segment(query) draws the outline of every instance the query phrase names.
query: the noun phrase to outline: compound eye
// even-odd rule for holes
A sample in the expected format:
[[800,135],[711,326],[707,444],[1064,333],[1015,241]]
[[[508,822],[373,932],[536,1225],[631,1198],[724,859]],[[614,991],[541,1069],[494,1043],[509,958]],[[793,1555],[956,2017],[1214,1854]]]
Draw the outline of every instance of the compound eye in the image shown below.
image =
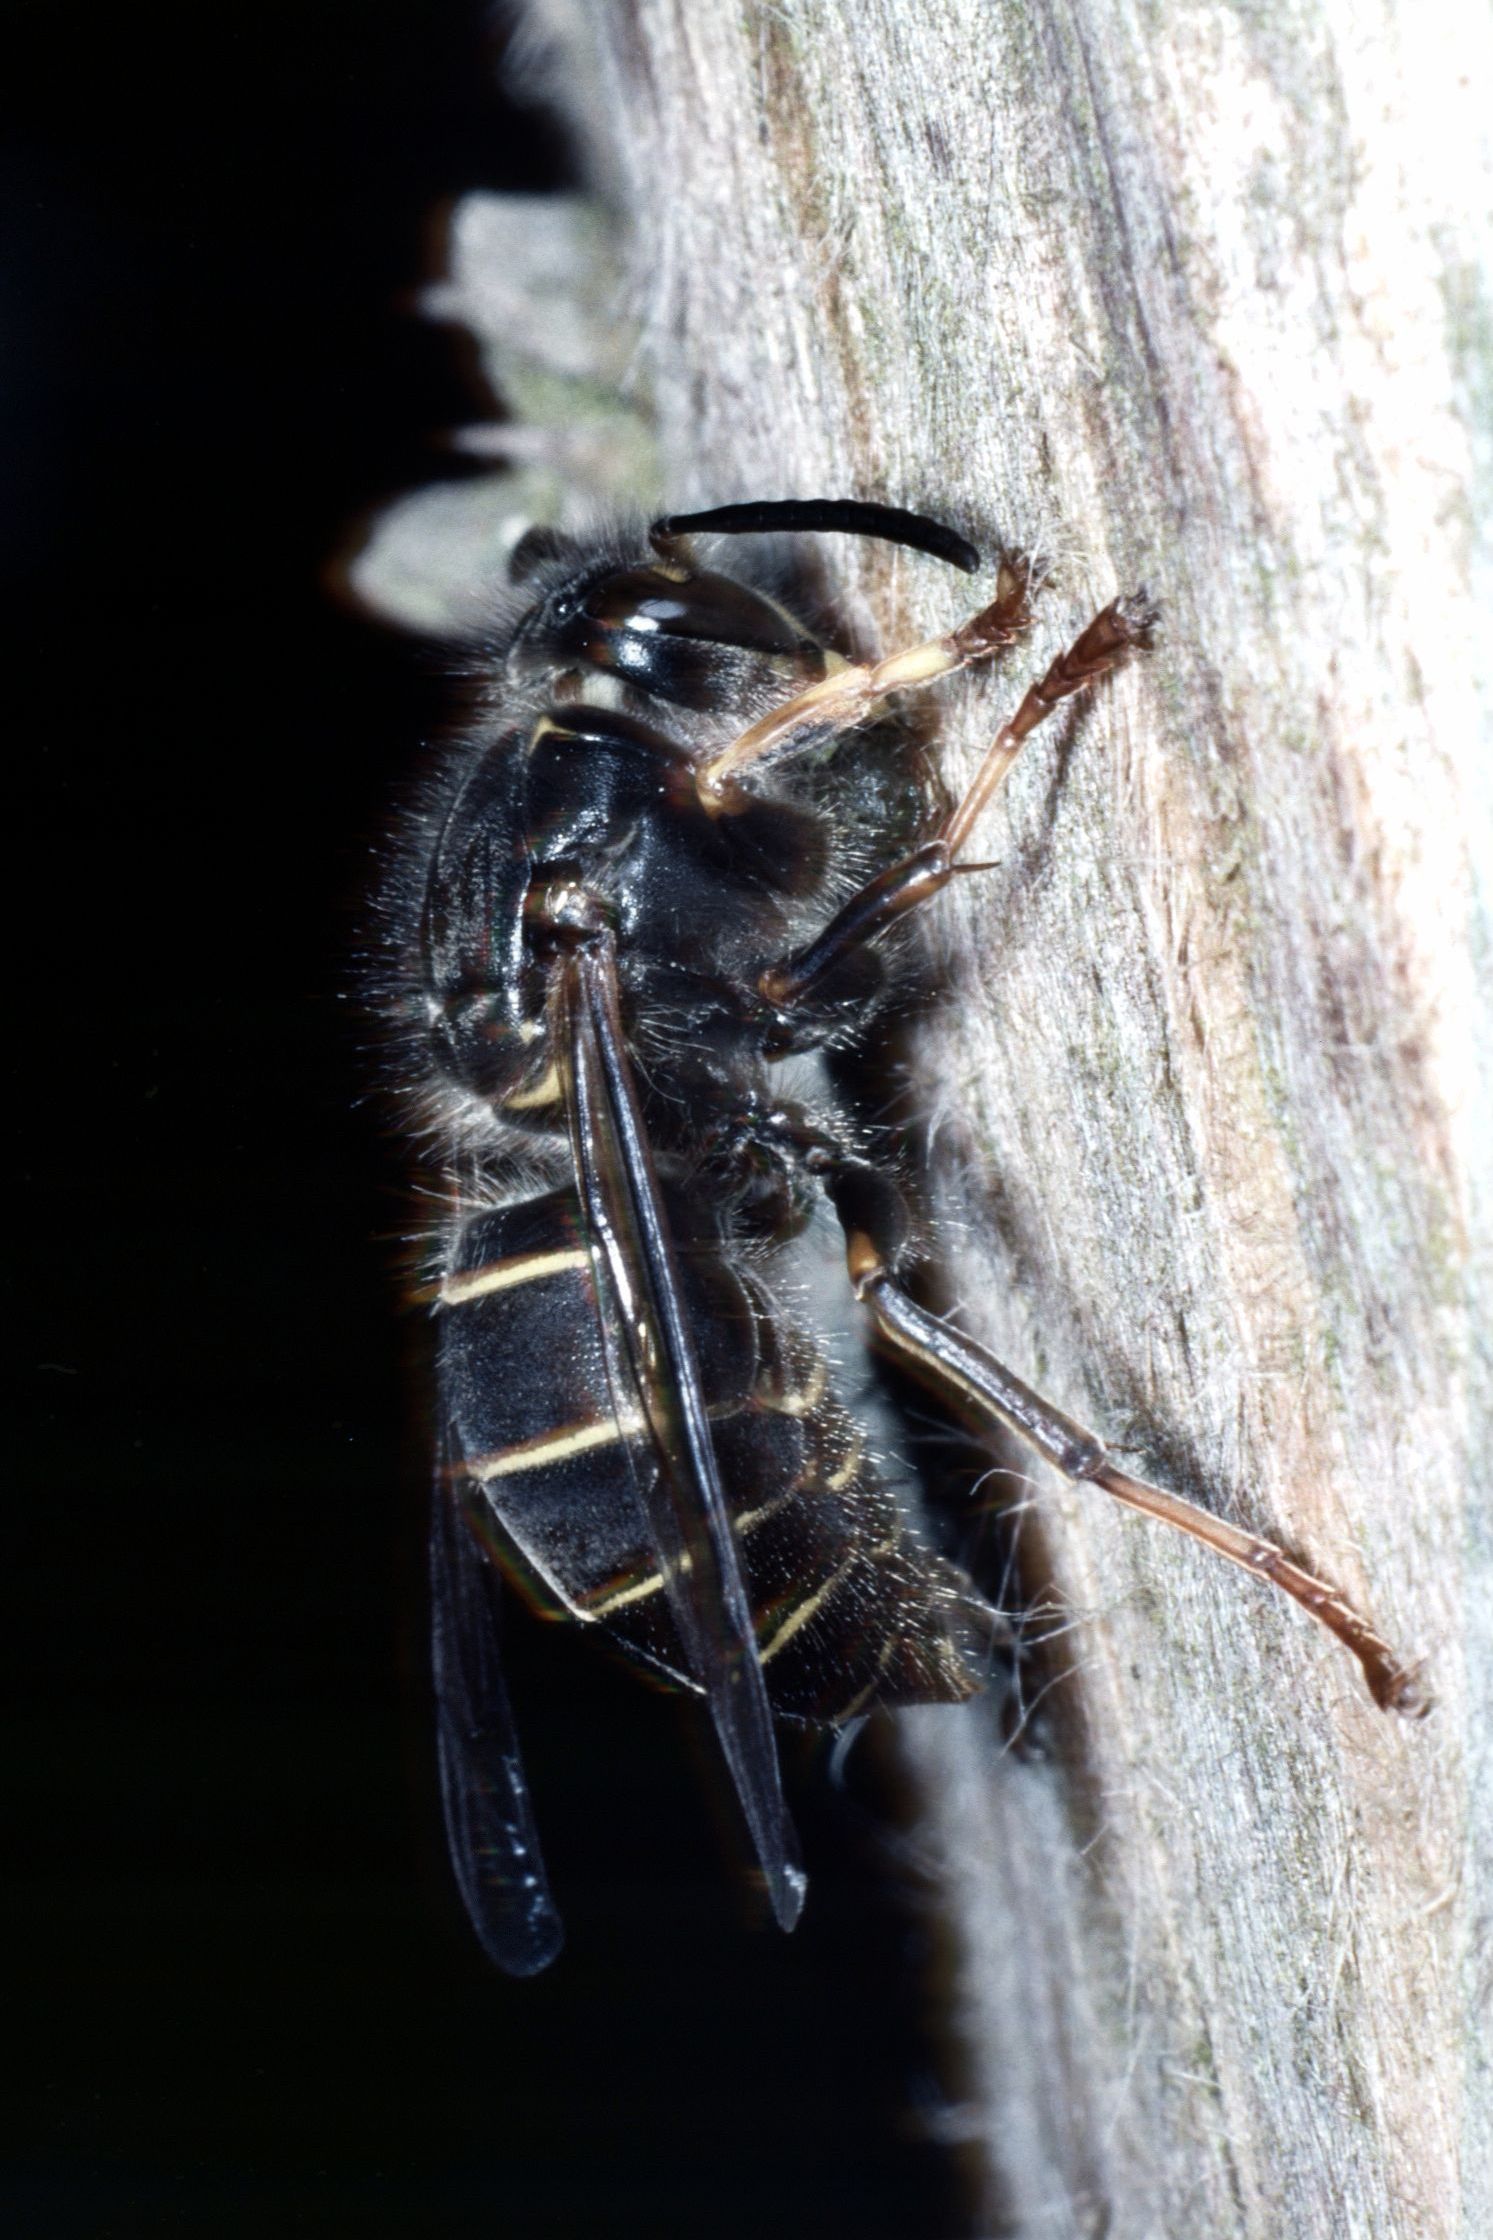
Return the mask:
[[577,568],[536,587],[534,603],[515,634],[510,656],[516,673],[525,675],[541,664],[556,664],[555,690],[574,665],[612,675],[641,694],[678,705],[711,709],[757,685],[806,683],[824,674],[824,651],[804,628],[766,596],[728,577],[659,563],[653,565]]
[[783,610],[746,585],[715,573],[696,572],[681,581],[657,567],[616,571],[585,588],[580,601],[587,619],[612,638],[670,638],[767,655],[796,655],[812,640]]
[[613,672],[639,690],[666,701],[693,707],[715,707],[724,693],[739,692],[753,663],[762,665],[759,673],[789,684],[823,672],[822,650],[788,614],[753,589],[715,573],[693,572],[683,578],[661,566],[617,570],[581,588],[576,620],[556,638],[591,666]]

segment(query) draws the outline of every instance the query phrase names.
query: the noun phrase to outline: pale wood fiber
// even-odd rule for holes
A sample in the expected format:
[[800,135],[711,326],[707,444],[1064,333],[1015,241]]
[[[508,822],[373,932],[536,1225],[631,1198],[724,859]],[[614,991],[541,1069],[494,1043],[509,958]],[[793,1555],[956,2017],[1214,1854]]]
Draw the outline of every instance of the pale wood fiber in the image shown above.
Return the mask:
[[[1493,447],[1488,25],[1457,8],[1304,0],[1286,8],[960,0],[549,0],[530,15],[631,245],[625,272],[671,505],[838,491],[928,505],[984,541],[1040,547],[1057,565],[1031,652],[1044,661],[1100,601],[1145,580],[1167,616],[1156,655],[1034,743],[980,841],[1001,868],[944,898],[936,932],[957,998],[919,1034],[956,1298],[989,1343],[1163,1479],[1311,1555],[1428,1662],[1440,1709],[1419,1729],[1376,1713],[1350,1665],[1299,1616],[1196,1551],[1032,1470],[1033,1518],[1073,1631],[1054,1761],[1013,1761],[980,1708],[906,1722],[931,1814],[928,1848],[961,1950],[958,2023],[971,2051],[966,2128],[986,2145],[989,2230],[1034,2235],[1442,2236],[1493,2231],[1485,2070],[1475,2042],[1481,1721],[1468,1710],[1487,1587],[1486,1285],[1489,1034],[1477,976],[1487,957],[1490,709],[1487,508]],[[968,588],[929,562],[835,547],[850,610],[884,647],[958,619]],[[999,677],[943,688],[949,775],[966,773],[1029,665],[1016,657]]]

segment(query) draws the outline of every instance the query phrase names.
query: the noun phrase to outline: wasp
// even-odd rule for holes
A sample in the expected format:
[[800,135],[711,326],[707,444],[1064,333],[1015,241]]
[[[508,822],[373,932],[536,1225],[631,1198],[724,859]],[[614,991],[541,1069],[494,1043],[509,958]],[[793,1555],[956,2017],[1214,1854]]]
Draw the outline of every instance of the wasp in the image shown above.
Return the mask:
[[1418,1715],[1426,1699],[1385,1642],[1339,1594],[1272,1545],[1120,1468],[1104,1445],[911,1293],[906,1276],[918,1240],[899,1176],[833,1091],[829,1058],[865,1034],[898,982],[896,932],[963,871],[977,825],[1025,742],[1048,715],[1146,644],[1154,618],[1142,595],[1109,604],[1024,693],[954,806],[894,780],[899,733],[891,701],[1007,649],[1031,626],[1029,567],[1003,559],[989,603],[941,637],[872,662],[849,660],[744,570],[712,557],[764,533],[847,532],[917,549],[972,575],[980,556],[948,526],[888,505],[828,499],[721,506],[592,543],[531,529],[513,551],[513,609],[495,645],[484,715],[416,813],[391,883],[398,1017],[415,1052],[444,1205],[432,1282],[442,1444],[431,1545],[438,1754],[454,1871],[481,1944],[510,1973],[542,1969],[562,1944],[499,1660],[498,1578],[507,1571],[704,1699],[778,1923],[793,1928],[806,1884],[781,1785],[774,1720],[840,1725],[869,1708],[970,1697],[992,1614],[970,1581],[907,1522],[867,1431],[844,1401],[796,1269],[838,1235],[848,1284],[876,1346],[964,1415],[1015,1434],[1061,1472],[1184,1531],[1294,1598],[1353,1652],[1379,1705]]

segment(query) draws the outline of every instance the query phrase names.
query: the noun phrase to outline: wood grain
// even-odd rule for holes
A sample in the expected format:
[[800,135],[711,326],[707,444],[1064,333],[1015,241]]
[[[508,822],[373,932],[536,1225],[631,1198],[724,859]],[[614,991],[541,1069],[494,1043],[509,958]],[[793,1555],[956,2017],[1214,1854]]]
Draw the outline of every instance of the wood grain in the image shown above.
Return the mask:
[[[928,506],[982,543],[1040,550],[1054,565],[1028,658],[941,689],[949,778],[957,783],[1027,679],[1103,600],[1145,581],[1165,610],[1158,650],[1035,740],[980,836],[998,869],[944,897],[935,931],[954,999],[917,1033],[955,1299],[985,1341],[1159,1478],[1313,1558],[1427,1664],[1439,1710],[1418,1728],[1376,1713],[1350,1664],[1295,1612],[1197,1551],[1031,1469],[1029,1526],[1068,1626],[1054,1757],[1036,1765],[1007,1753],[988,1709],[906,1721],[958,1961],[956,2000],[990,2231],[1026,2235],[1442,2235],[1493,2230],[1485,2056],[1476,2045],[1477,1867],[1489,1833],[1468,1672],[1486,1674],[1488,1109],[1489,635],[1486,511],[1493,440],[1486,116],[1493,112],[1487,31],[1449,8],[948,0],[544,0],[528,23],[628,238],[628,297],[670,505],[839,491]],[[848,609],[883,649],[961,618],[968,588],[929,561],[835,547]]]

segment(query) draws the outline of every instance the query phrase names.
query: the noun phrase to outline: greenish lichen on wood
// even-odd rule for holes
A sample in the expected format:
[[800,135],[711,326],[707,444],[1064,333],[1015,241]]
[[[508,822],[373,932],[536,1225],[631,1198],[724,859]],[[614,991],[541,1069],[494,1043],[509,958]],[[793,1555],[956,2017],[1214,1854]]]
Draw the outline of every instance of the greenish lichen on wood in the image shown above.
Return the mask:
[[491,475],[415,491],[383,512],[347,568],[348,587],[371,613],[438,639],[482,638],[506,594],[509,555],[518,535],[534,520],[585,530],[601,509],[645,511],[660,501],[658,464],[646,402],[634,377],[632,337],[619,284],[618,225],[592,197],[477,194],[456,205],[447,230],[443,276],[422,297],[425,316],[470,330],[488,392],[503,416],[458,433],[462,448],[494,462]]

